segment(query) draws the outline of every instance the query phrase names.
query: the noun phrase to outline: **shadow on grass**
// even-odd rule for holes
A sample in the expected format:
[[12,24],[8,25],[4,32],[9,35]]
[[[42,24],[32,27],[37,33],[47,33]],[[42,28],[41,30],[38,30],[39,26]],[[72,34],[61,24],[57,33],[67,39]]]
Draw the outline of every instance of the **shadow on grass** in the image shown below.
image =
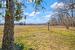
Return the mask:
[[25,47],[24,48],[25,45],[21,43],[15,43],[15,50],[35,50],[33,48]]
[[[24,48],[24,44],[20,43],[15,43],[15,47],[14,45],[15,49],[16,50],[35,50],[33,48],[25,47]],[[0,50],[2,50],[1,47]]]
[[75,29],[70,29],[68,30],[75,31]]
[[0,50],[2,50],[1,47]]
[[24,45],[20,43],[15,43],[15,50],[24,50]]

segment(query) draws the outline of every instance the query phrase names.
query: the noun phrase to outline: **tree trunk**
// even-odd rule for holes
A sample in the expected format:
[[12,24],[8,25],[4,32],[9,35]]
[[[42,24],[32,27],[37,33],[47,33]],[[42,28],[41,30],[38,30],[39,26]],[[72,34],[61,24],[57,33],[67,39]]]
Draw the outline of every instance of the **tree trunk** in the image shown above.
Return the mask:
[[[7,8],[6,12],[5,21],[4,28],[4,32],[2,42],[2,50],[14,50],[14,4],[13,0],[6,0],[6,8],[7,6],[6,10]],[[11,15],[8,15],[8,11],[9,13]]]
[[49,26],[50,28],[50,23],[48,21],[48,32],[50,29]]

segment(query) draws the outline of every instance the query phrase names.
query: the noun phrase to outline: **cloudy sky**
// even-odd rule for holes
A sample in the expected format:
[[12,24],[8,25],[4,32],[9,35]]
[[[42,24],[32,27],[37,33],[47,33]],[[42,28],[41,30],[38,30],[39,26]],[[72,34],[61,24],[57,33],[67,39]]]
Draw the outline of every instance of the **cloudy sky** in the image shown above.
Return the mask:
[[[28,3],[28,1],[26,4],[24,0],[24,2],[27,6],[27,7],[22,9],[24,9],[23,15],[24,13],[24,16],[25,16],[26,14],[27,18],[25,21],[25,17],[23,17],[20,21],[15,21],[15,23],[23,22],[24,24],[24,22],[29,23],[44,23],[48,22],[51,17],[51,15],[55,12],[53,10],[59,7],[59,8],[63,7],[64,4],[61,2],[59,4],[57,0],[44,0],[44,3],[42,3],[42,6],[46,8],[42,10],[42,9],[36,12],[35,11],[35,10],[32,3]],[[0,19],[0,23],[4,23],[4,17],[1,17]],[[4,9],[0,9],[0,13],[1,11],[4,15],[5,11],[4,13],[5,10]],[[4,5],[3,4],[3,6],[4,6]]]

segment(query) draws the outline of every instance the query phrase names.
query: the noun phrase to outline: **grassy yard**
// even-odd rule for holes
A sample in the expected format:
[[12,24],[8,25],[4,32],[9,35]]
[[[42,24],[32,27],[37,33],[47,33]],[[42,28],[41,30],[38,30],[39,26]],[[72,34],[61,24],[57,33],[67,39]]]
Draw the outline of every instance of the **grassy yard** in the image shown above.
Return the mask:
[[[22,45],[23,50],[75,50],[75,28],[71,28],[68,30],[63,27],[60,26],[50,27],[50,31],[49,32],[47,26],[41,25],[42,26],[38,25],[36,26],[15,26],[15,31],[14,29],[15,33],[15,37],[14,35],[15,39],[15,43],[19,44],[23,44]],[[0,45],[1,47],[2,36],[3,26],[0,26]]]

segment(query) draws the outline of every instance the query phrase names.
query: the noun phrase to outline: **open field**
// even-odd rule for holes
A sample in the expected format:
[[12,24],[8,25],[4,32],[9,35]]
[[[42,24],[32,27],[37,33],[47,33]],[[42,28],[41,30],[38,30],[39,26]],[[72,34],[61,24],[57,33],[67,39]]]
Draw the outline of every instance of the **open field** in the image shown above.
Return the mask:
[[[75,28],[71,28],[68,30],[63,27],[59,26],[50,27],[50,31],[49,32],[47,26],[43,25],[39,26],[41,25],[33,25],[31,26],[15,26],[15,31],[14,29],[15,33],[15,37],[14,35],[15,39],[15,43],[19,44],[23,44],[23,48],[24,46],[23,50],[31,50],[32,47],[32,50],[75,50]],[[1,47],[2,36],[3,26],[0,26],[0,45]]]

